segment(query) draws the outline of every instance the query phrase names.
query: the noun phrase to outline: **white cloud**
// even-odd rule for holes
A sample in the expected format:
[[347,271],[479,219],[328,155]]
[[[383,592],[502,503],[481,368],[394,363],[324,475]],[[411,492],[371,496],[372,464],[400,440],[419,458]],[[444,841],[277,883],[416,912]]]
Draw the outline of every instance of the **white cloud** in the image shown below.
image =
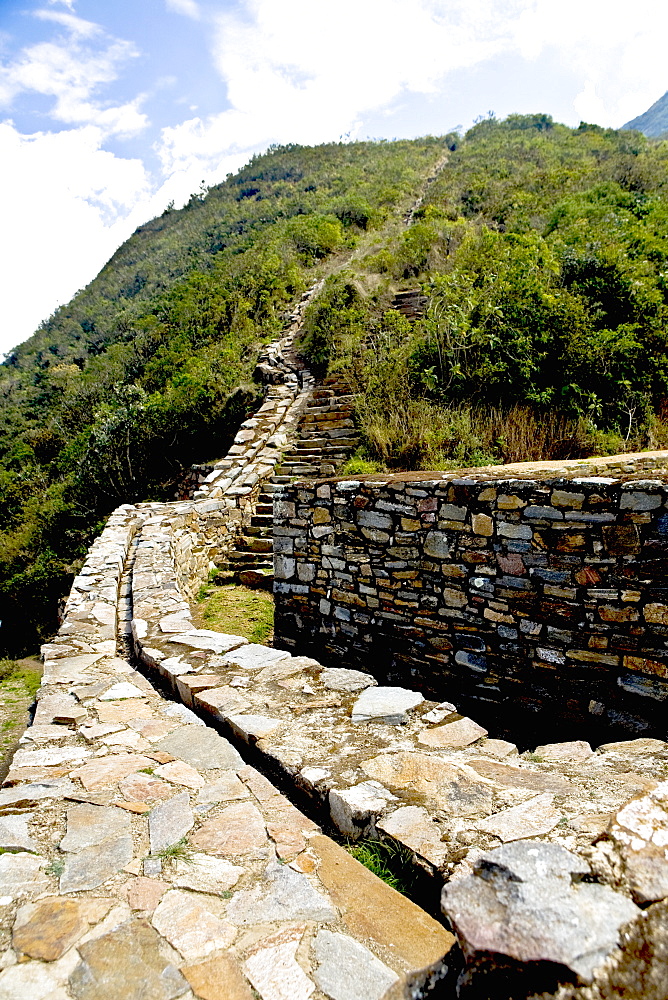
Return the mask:
[[150,194],[149,178],[140,160],[119,158],[101,148],[105,133],[94,125],[54,133],[20,134],[10,121],[0,124],[0,161],[3,165],[3,183],[0,187],[0,214],[6,239],[0,240],[0,270],[3,275],[3,325],[0,350],[6,350],[29,336],[41,321],[52,312],[57,303],[64,303],[81,287],[91,280],[118,246],[145,216]]
[[120,39],[108,38],[99,26],[69,13],[41,10],[35,13],[40,19],[55,22],[65,29],[65,34],[56,40],[38,43],[24,48],[12,63],[0,67],[0,104],[9,108],[18,94],[30,91],[55,98],[50,116],[67,124],[96,124],[109,135],[127,136],[136,134],[147,126],[147,118],[140,110],[141,97],[117,106],[100,101],[96,95],[100,88],[115,81],[123,64],[138,54],[133,43]]
[[174,12],[196,20],[200,19],[200,10],[195,0],[166,0],[166,7]]

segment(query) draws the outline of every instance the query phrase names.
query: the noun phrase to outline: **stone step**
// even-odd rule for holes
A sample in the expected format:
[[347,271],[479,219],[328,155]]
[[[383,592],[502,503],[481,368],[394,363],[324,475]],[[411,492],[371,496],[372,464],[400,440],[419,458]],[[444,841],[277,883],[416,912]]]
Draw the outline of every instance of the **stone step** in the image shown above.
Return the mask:
[[251,526],[254,527],[273,526],[273,515],[263,514],[257,514],[251,516]]
[[253,536],[242,536],[237,543],[237,549],[240,551],[258,553],[267,553],[273,551],[273,542],[271,537]]
[[256,513],[260,515],[269,514],[273,514],[273,503],[258,503],[256,506]]

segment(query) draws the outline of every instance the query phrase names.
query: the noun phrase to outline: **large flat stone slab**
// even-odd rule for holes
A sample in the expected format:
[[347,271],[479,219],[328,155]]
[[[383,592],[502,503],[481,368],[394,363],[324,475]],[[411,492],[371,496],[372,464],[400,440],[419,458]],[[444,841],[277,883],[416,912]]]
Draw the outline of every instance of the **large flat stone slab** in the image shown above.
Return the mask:
[[492,797],[489,782],[481,781],[475,771],[465,765],[457,765],[440,758],[417,751],[402,751],[395,753],[386,753],[361,763],[364,772],[392,790],[407,790],[422,797],[432,812],[435,807],[454,815],[465,817],[484,817],[491,812]]
[[117,930],[81,945],[78,949],[82,960],[70,976],[70,991],[76,1000],[175,1000],[189,989],[188,984],[176,967],[162,953],[159,936],[145,919],[134,919],[120,926]]
[[554,796],[549,793],[543,793],[523,803],[497,813],[477,824],[478,829],[496,836],[505,843],[547,835],[561,820],[561,813],[553,806]]
[[19,909],[13,931],[12,942],[15,949],[31,958],[52,962],[61,958],[88,930],[90,925],[103,918],[111,906],[112,900],[77,900],[67,897],[51,896],[33,903],[26,904]]
[[353,859],[349,853],[326,836],[316,835],[309,844],[318,861],[318,878],[341,913],[342,918],[350,932],[362,940],[370,940],[400,957],[411,970],[419,970],[436,963],[450,951],[456,939],[445,928],[409,899],[390,887]]
[[226,653],[223,659],[225,664],[229,666],[252,671],[258,670],[281,661],[291,659],[291,654],[280,650],[258,644],[252,643],[240,647],[231,652]]
[[9,815],[0,817],[0,850],[15,852],[24,851],[37,853],[38,847],[28,831],[28,823],[32,815]]
[[190,804],[190,797],[188,792],[183,792],[156,806],[149,814],[149,835],[151,852],[155,853],[178,842],[191,830],[194,824],[194,817]]
[[51,884],[43,869],[47,863],[47,859],[39,855],[20,852],[21,853],[8,853],[0,855],[0,896],[8,896],[15,900],[24,897],[31,897],[48,890]]
[[296,953],[305,929],[304,925],[282,931],[258,943],[252,950],[247,958],[244,966],[246,974],[262,1000],[308,1000],[315,991],[315,987],[296,960]]
[[124,835],[129,835],[131,829],[130,816],[119,808],[85,804],[70,806],[67,811],[67,827],[66,834],[60,844],[60,849],[69,852],[78,852],[84,849]]
[[400,687],[367,687],[355,702],[352,711],[352,723],[361,723],[373,721],[397,725],[407,722],[407,712],[423,702],[424,698],[420,693]]
[[231,744],[211,729],[205,726],[184,725],[153,745],[153,750],[163,750],[184,761],[199,770],[236,768],[242,766],[243,760]]
[[60,878],[60,893],[89,890],[97,888],[122,869],[133,859],[133,842],[130,833],[103,842],[70,855],[66,858],[64,871]]
[[264,881],[253,888],[237,892],[228,906],[228,917],[235,923],[241,925],[279,921],[304,920],[323,921],[327,922],[336,920],[336,911],[329,900],[321,893],[314,889],[306,876],[286,866],[273,863],[266,869]]
[[316,936],[313,947],[314,956],[318,964],[314,977],[317,985],[332,1000],[379,1000],[390,987],[398,980],[398,976],[363,945],[346,935],[323,929]]
[[184,645],[190,648],[209,651],[218,654],[223,654],[247,644],[247,640],[243,637],[206,630],[193,630],[185,633],[170,635],[168,641],[175,644]]
[[264,818],[256,806],[249,802],[241,802],[230,805],[216,818],[203,823],[191,840],[192,846],[203,852],[218,856],[259,856],[257,852],[267,848],[268,844],[266,828]]
[[196,853],[186,860],[179,859],[176,864],[176,876],[174,880],[175,886],[207,893],[221,893],[233,888],[247,869],[234,865],[226,860],[200,853]]
[[203,958],[215,951],[227,949],[236,937],[236,928],[226,921],[221,920],[197,901],[192,893],[175,889],[167,892],[161,899],[153,914],[152,921],[154,927],[161,934],[176,948],[188,962]]
[[135,754],[114,754],[89,762],[71,773],[77,777],[88,791],[93,791],[116,783],[131,774],[156,765],[155,761],[146,756]]
[[253,1000],[253,994],[237,959],[229,953],[224,953],[206,959],[201,962],[184,966],[181,971],[188,981],[196,996],[204,1000]]

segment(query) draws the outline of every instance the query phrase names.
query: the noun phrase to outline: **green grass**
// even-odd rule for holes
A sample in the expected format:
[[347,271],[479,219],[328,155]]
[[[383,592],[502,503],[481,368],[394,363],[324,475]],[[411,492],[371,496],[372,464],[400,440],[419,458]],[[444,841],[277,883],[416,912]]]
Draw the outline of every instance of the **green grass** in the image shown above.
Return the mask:
[[360,863],[392,888],[405,895],[412,896],[416,881],[416,875],[413,858],[411,852],[393,843],[369,840],[364,840],[353,843],[349,842],[344,845],[349,853]]
[[20,661],[0,658],[0,762],[10,753],[26,724],[26,713],[33,702],[41,680],[41,671],[38,661],[30,658]]
[[173,844],[167,846],[156,852],[150,855],[153,858],[158,858],[162,860],[178,860],[189,861],[192,859],[193,851],[191,846],[187,844],[186,837]]
[[203,587],[198,595],[198,603],[195,609],[196,624],[215,631],[242,636],[252,643],[266,644],[273,638],[274,605],[272,595],[264,591],[254,590],[241,585],[230,584],[222,586]]

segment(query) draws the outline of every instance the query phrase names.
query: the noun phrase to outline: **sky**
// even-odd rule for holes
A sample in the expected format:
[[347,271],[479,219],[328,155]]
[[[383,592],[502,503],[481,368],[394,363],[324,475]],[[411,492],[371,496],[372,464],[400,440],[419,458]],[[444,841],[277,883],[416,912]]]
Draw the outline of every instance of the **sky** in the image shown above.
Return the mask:
[[161,213],[172,200],[178,208],[203,185],[218,183],[271,143],[302,143],[439,134],[469,127],[480,115],[545,112],[570,126],[586,121],[616,128],[644,111],[668,89],[665,49],[668,9],[661,0],[471,0],[0,0],[0,355],[30,336],[42,321],[89,282],[136,226]]

